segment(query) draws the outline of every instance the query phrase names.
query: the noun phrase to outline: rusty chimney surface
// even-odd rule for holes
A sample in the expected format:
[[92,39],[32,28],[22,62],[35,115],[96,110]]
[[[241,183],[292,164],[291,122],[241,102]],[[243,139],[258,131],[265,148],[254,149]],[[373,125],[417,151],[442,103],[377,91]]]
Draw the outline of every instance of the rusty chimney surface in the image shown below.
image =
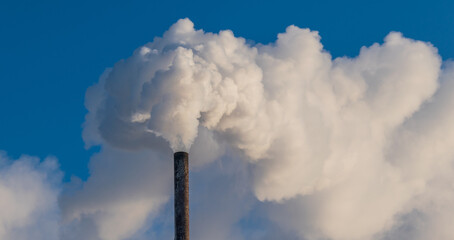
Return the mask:
[[174,197],[175,225],[175,240],[189,240],[189,181],[188,156],[188,152],[174,152],[174,187],[175,193]]

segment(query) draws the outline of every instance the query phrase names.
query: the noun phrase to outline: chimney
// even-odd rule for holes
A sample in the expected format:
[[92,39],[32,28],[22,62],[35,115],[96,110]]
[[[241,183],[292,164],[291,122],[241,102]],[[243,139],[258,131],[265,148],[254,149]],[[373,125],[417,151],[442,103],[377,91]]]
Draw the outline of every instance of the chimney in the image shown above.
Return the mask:
[[189,240],[189,185],[188,152],[174,152],[174,187],[175,193],[174,197],[175,225],[175,240]]

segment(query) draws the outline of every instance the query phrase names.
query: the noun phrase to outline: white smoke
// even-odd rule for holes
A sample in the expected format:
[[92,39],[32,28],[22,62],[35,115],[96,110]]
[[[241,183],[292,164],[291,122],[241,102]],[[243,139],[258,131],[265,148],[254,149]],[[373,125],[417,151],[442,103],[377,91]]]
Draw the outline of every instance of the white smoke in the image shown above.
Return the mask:
[[[246,239],[367,240],[426,239],[449,240],[454,238],[451,222],[454,198],[454,113],[450,110],[454,100],[454,64],[442,61],[435,48],[429,43],[408,39],[395,32],[388,34],[383,43],[361,48],[359,55],[353,58],[344,57],[334,59],[324,50],[317,32],[291,26],[273,43],[266,45],[252,45],[227,30],[216,34],[195,30],[191,20],[183,19],[172,26],[163,36],[137,49],[131,57],[118,63],[103,74],[97,84],[87,90],[86,99],[87,114],[83,135],[86,146],[101,145],[101,151],[93,156],[90,163],[91,176],[85,183],[74,178],[61,197],[62,224],[59,239],[172,239],[172,151],[189,151],[191,168],[191,234],[194,239]],[[49,212],[53,213],[57,191],[46,177],[58,171],[54,168],[42,168],[51,160],[41,163],[18,160],[17,164],[30,167],[20,168],[8,163],[1,169],[0,190],[13,199],[22,199],[22,193],[32,194],[34,200],[47,195],[47,200],[24,203],[0,199],[0,212],[10,206],[25,206],[22,214],[0,214],[0,239],[18,239],[18,231],[42,222],[38,220]],[[23,186],[36,186],[32,192],[23,192]],[[55,231],[47,239],[57,239]],[[53,219],[48,226],[56,226]]]
[[27,156],[23,156],[14,160],[7,157],[5,152],[0,151],[0,239],[5,240],[26,240],[30,239],[45,240],[58,240],[59,218],[59,212],[57,203],[57,199],[60,189],[61,174],[58,169],[58,165],[56,159],[50,157],[41,162],[36,158]]
[[[317,32],[290,26],[273,44],[251,46],[228,30],[216,34],[195,30],[190,19],[181,19],[162,36],[140,48],[129,58],[116,64],[87,94],[89,112],[85,130],[85,142],[107,142],[116,147],[127,149],[158,148],[156,143],[165,139],[174,151],[189,151],[194,141],[206,142],[206,146],[195,146],[197,154],[192,167],[202,166],[222,156],[226,145],[230,149],[238,151],[251,170],[248,184],[257,199],[265,203],[264,211],[269,213],[268,218],[287,234],[292,231],[298,239],[394,239],[406,236],[401,229],[418,221],[413,216],[423,216],[424,228],[413,236],[437,236],[437,239],[451,239],[454,234],[448,227],[446,211],[434,210],[447,207],[454,198],[451,181],[454,152],[454,129],[450,127],[451,117],[449,106],[454,102],[448,93],[454,79],[450,65],[441,69],[441,58],[431,44],[405,38],[399,33],[390,33],[383,43],[362,48],[357,58],[334,58],[324,50]],[[210,156],[207,160],[199,160],[205,153]],[[95,104],[90,104],[91,99],[97,99]],[[248,214],[236,217],[238,221]],[[225,239],[233,239],[227,233]]]
[[62,196],[61,205],[65,227],[61,234],[61,239],[69,240],[88,239],[97,239],[110,240],[129,239],[136,234],[145,231],[142,226],[146,225],[152,215],[156,215],[164,203],[168,201],[173,188],[172,183],[172,164],[168,161],[168,157],[149,151],[125,152],[106,147],[99,153],[94,155],[91,160],[91,175],[88,181],[82,185],[80,181],[73,180],[73,189],[68,189],[68,193]]

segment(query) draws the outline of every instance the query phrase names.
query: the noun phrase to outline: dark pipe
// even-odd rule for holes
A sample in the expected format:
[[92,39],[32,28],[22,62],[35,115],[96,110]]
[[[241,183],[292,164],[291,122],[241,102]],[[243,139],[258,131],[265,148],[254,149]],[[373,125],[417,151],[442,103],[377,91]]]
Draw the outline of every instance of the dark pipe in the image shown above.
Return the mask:
[[175,240],[189,240],[189,183],[188,156],[188,152],[175,152],[174,155],[174,178],[175,198],[174,202],[175,216]]

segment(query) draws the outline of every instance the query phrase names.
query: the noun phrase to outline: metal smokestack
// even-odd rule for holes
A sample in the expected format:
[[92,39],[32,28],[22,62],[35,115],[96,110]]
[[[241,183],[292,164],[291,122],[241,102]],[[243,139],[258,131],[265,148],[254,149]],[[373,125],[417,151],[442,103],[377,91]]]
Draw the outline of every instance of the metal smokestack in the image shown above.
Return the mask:
[[189,240],[189,181],[188,156],[188,152],[174,152],[174,187],[175,191],[174,195],[175,227],[175,240]]

